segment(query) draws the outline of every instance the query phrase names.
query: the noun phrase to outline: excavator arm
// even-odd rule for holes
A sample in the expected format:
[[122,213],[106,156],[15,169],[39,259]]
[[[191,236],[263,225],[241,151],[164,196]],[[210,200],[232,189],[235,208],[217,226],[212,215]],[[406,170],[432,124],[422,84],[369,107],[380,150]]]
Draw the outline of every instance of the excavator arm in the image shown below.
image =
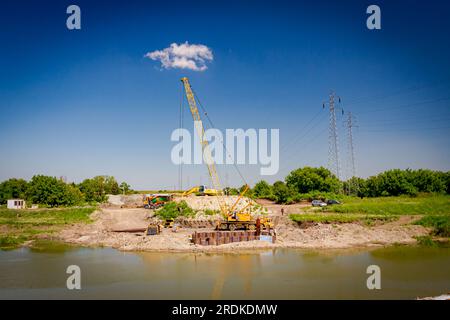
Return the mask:
[[199,192],[199,187],[195,186],[197,187],[192,187],[192,188],[184,192],[183,192],[182,196],[186,196],[191,194],[194,193]]

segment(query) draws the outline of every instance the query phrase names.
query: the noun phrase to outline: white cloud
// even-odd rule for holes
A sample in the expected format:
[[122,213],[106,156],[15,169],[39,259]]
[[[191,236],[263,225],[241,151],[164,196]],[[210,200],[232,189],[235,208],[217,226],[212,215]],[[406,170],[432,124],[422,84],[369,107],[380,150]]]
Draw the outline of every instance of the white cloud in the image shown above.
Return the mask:
[[203,71],[207,69],[206,63],[213,60],[212,50],[206,46],[201,44],[190,44],[187,42],[180,44],[172,43],[169,47],[162,50],[158,50],[151,52],[149,52],[144,56],[150,59],[161,62],[161,66],[166,69],[176,68],[183,69],[189,69],[195,71]]

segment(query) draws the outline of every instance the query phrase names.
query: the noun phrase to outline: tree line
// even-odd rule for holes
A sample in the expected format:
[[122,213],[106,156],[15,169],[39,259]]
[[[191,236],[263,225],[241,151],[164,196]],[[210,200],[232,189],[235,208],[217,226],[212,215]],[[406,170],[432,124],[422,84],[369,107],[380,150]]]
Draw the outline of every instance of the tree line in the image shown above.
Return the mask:
[[13,199],[17,198],[24,199],[29,203],[37,204],[52,207],[81,205],[91,203],[97,203],[106,201],[106,194],[115,194],[128,193],[132,192],[130,187],[125,181],[119,185],[115,178],[111,176],[97,176],[93,178],[83,180],[80,184],[70,183],[66,183],[63,179],[59,179],[55,177],[42,175],[34,175],[30,181],[13,178],[0,183],[0,204],[5,204],[8,199]]
[[271,185],[263,180],[257,182],[253,189],[249,190],[248,195],[255,198],[265,198],[284,204],[298,202],[302,200],[324,199],[339,198],[343,195],[363,197],[397,196],[402,195],[416,196],[419,193],[443,193],[450,194],[450,172],[435,171],[426,169],[410,170],[392,169],[366,179],[354,177],[346,181],[340,181],[330,170],[323,168],[304,167],[291,171],[284,181],[278,181]]

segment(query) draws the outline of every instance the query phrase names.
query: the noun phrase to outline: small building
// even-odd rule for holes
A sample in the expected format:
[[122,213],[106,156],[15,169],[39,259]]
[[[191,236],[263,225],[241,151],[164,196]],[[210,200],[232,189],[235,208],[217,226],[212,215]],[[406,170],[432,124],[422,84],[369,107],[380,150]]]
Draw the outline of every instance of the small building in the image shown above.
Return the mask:
[[10,199],[8,200],[7,201],[7,208],[10,209],[24,209],[26,208],[26,204],[25,200],[21,199]]

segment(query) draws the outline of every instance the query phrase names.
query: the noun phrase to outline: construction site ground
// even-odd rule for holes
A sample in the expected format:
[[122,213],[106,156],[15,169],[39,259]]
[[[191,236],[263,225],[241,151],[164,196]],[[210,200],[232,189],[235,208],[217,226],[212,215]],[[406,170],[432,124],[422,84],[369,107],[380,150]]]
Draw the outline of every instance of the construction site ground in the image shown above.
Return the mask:
[[[190,240],[190,236],[196,231],[202,231],[213,230],[214,223],[216,216],[207,217],[200,214],[195,218],[189,219],[176,233],[169,228],[163,229],[162,234],[151,236],[145,236],[143,231],[129,232],[116,232],[122,230],[139,230],[147,227],[150,221],[154,220],[154,211],[137,207],[142,204],[137,201],[134,205],[125,205],[110,203],[92,214],[93,223],[72,225],[59,233],[57,238],[66,242],[86,246],[104,246],[111,247],[126,251],[177,251],[181,252],[192,251],[215,251],[224,252],[239,249],[298,248],[331,249],[399,244],[409,244],[417,242],[415,237],[428,234],[429,229],[416,225],[411,224],[413,217],[405,216],[396,221],[368,226],[361,223],[321,224],[313,224],[307,227],[301,226],[289,219],[288,214],[298,212],[295,207],[307,205],[281,206],[268,202],[259,202],[263,211],[273,218],[277,235],[276,242],[272,243],[261,241],[249,241],[212,246],[193,245]],[[187,199],[189,204],[194,207],[207,207],[211,202],[211,197],[194,197]],[[203,221],[203,228],[197,228],[197,221]],[[284,207],[284,215],[281,215],[281,207]],[[210,223],[204,224],[205,220]]]

